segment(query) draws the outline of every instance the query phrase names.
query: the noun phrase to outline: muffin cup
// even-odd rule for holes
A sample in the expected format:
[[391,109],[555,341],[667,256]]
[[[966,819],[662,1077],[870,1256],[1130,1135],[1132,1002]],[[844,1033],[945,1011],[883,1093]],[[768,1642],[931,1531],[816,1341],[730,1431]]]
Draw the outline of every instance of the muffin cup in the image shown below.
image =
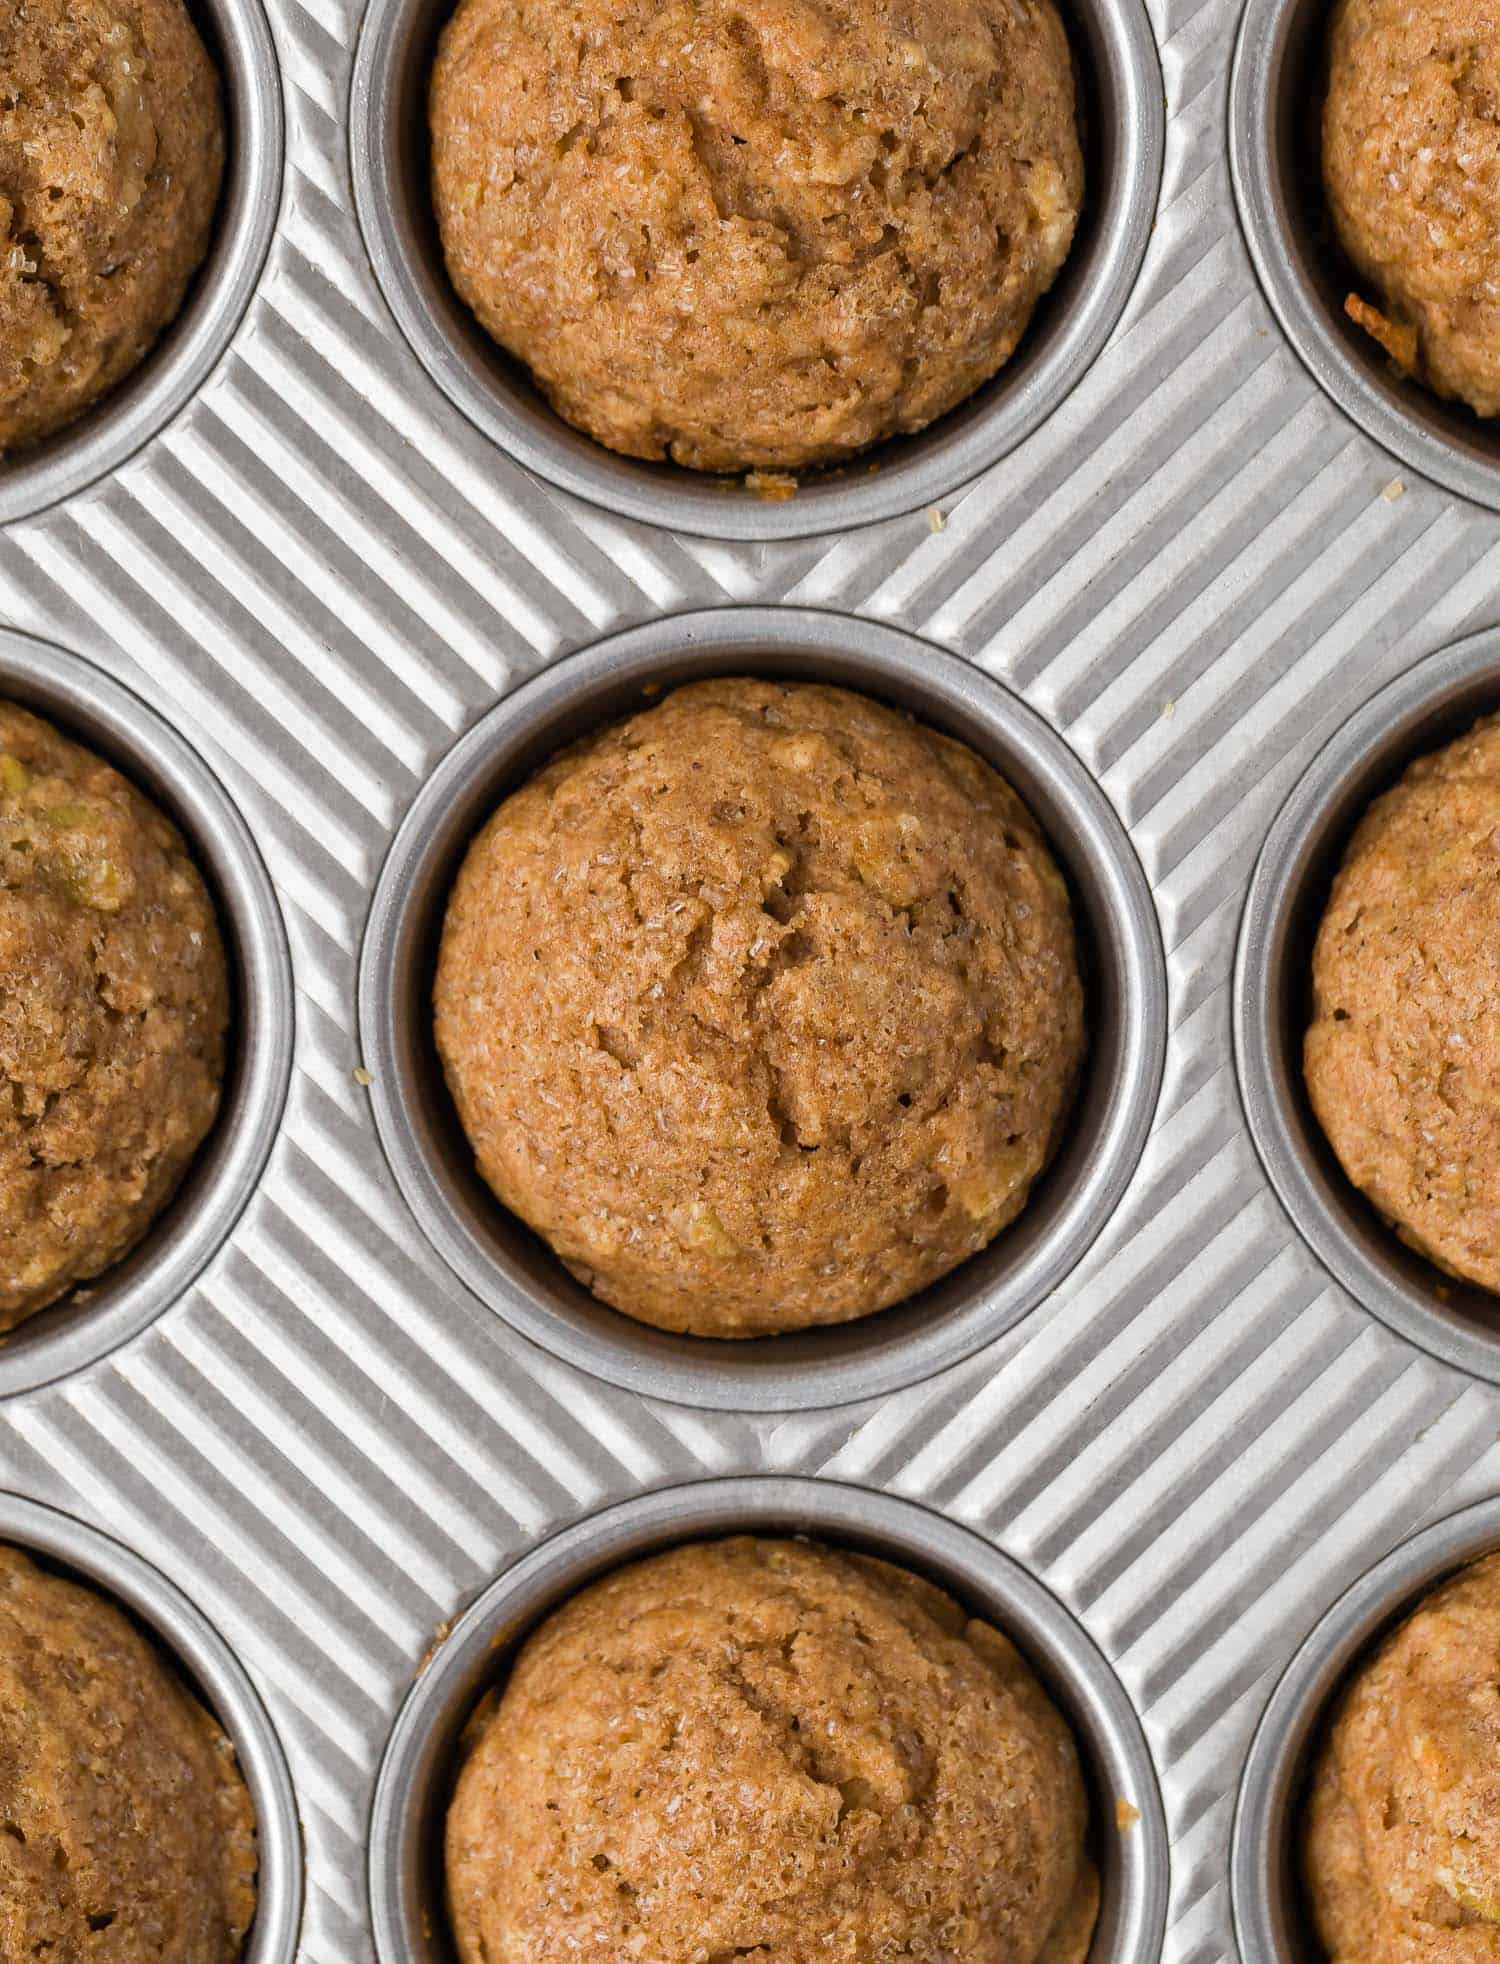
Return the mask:
[[29,1390],[96,1361],[143,1329],[187,1289],[219,1248],[254,1190],[276,1135],[291,1073],[293,997],[289,951],[270,879],[242,817],[198,754],[142,701],[84,659],[0,629],[0,695],[36,713],[117,767],[176,822],[214,900],[229,967],[232,1004],[224,1088],[219,1116],[170,1204],[130,1255],[0,1338],[0,1397]]
[[1379,345],[1343,313],[1347,292],[1368,289],[1346,262],[1333,232],[1322,189],[1320,124],[1327,69],[1325,42],[1331,11],[1330,0],[1247,0],[1230,75],[1229,132],[1231,173],[1241,226],[1265,296],[1298,356],[1339,408],[1398,460],[1450,490],[1500,511],[1500,420],[1486,422],[1458,403],[1446,402],[1417,381],[1401,378]]
[[[685,615],[622,634],[551,667],[492,710],[455,746],[420,792],[396,836],[375,890],[359,967],[359,1030],[377,1127],[394,1175],[423,1231],[471,1291],[528,1338],[597,1376],[639,1392],[706,1407],[761,1411],[834,1405],[886,1393],[957,1362],[1013,1325],[1062,1281],[1109,1218],[1135,1167],[1157,1103],[1165,1044],[1165,970],[1146,879],[1110,804],[1071,752],[1041,719],[974,667],[891,627],[809,610],[744,608]],[[760,674],[835,684],[876,696],[969,743],[1007,778],[1032,810],[1070,882],[1088,991],[1090,1046],[1084,1081],[1061,1151],[1018,1219],[985,1250],[907,1303],[849,1323],[734,1342],[669,1333],[632,1320],[591,1296],[482,1182],[445,1084],[432,1033],[431,983],[448,893],[470,840],[503,797],[569,741],[646,706],[659,692],[700,676]]]
[[303,1895],[302,1845],[293,1785],[275,1729],[251,1681],[217,1631],[187,1597],[159,1571],[104,1534],[55,1509],[9,1493],[0,1493],[0,1538],[110,1598],[131,1614],[175,1661],[232,1742],[256,1812],[259,1867],[256,1914],[240,1964],[291,1964],[296,1954]]
[[[377,1955],[383,1964],[453,1964],[442,1876],[443,1823],[454,1780],[460,1735],[479,1697],[498,1680],[526,1632],[568,1597],[613,1568],[686,1541],[737,1534],[804,1535],[877,1555],[920,1572],[1015,1640],[1074,1730],[1090,1791],[1092,1847],[1102,1875],[1101,1909],[1088,1964],[1157,1964],[1165,1919],[1168,1861],[1164,1816],[1149,1748],[1131,1704],[1105,1659],[1070,1613],[1019,1565],[975,1534],[907,1500],[806,1477],[726,1478],[674,1487],[617,1505],[557,1535],[526,1555],[480,1595],[428,1659],[394,1726],[378,1779],[370,1832],[370,1886]],[[1120,1800],[1137,1810],[1140,1818],[1122,1827],[1116,1816]]]
[[132,374],[61,432],[0,459],[0,524],[40,512],[117,468],[179,413],[225,353],[255,289],[275,227],[281,195],[283,147],[283,109],[274,43],[259,0],[187,0],[190,14],[222,76],[226,127],[225,179],[208,253],[190,286],[180,312]]
[[1153,224],[1162,171],[1165,119],[1163,85],[1150,25],[1140,0],[1063,0],[1086,119],[1087,203],[1069,262],[1034,317],[1015,356],[991,382],[925,432],[879,445],[837,470],[807,475],[794,497],[779,502],[755,495],[738,476],[720,478],[615,454],[566,424],[537,392],[525,370],[491,340],[453,290],[446,272],[429,190],[428,79],[439,33],[456,0],[369,0],[356,58],[351,99],[351,155],[357,209],[374,270],[397,324],[432,380],[482,433],[550,483],[624,516],[696,535],[755,541],[802,537],[865,525],[939,501],[1006,455],[1055,410],[1098,355],[1122,312],[1139,272]]
[[1295,1836],[1312,1762],[1331,1703],[1361,1655],[1416,1608],[1421,1598],[1453,1572],[1500,1546],[1500,1499],[1475,1504],[1417,1534],[1360,1578],[1326,1612],[1294,1656],[1272,1694],[1253,1737],[1239,1791],[1231,1838],[1231,1883],[1234,1925],[1244,1964],[1324,1964],[1326,1954],[1314,1936],[1303,1899]]
[[1352,716],[1326,745],[1272,824],[1253,873],[1240,932],[1233,989],[1235,1050],[1245,1117],[1266,1172],[1294,1224],[1323,1264],[1352,1295],[1399,1334],[1441,1359],[1493,1382],[1500,1382],[1500,1296],[1446,1274],[1403,1244],[1343,1171],[1311,1108],[1303,1077],[1302,1046],[1310,1012],[1312,950],[1322,914],[1350,836],[1371,800],[1393,785],[1410,762],[1463,734],[1479,716],[1500,709],[1500,630],[1488,630],[1427,659],[1382,690]]

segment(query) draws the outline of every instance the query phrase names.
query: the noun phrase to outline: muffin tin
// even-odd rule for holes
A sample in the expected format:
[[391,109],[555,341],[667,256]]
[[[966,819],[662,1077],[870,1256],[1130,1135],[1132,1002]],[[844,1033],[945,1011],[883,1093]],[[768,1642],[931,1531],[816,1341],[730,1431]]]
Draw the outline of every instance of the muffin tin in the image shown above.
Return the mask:
[[[189,313],[130,386],[53,445],[0,468],[0,686],[114,759],[179,818],[213,883],[237,961],[238,1053],[224,1121],[176,1205],[131,1263],[0,1347],[0,1530],[94,1579],[161,1630],[235,1733],[261,1807],[267,1883],[251,1964],[423,1964],[446,1958],[429,1859],[455,1717],[546,1605],[612,1560],[689,1535],[768,1525],[895,1553],[1010,1628],[1070,1711],[1091,1764],[1111,1899],[1091,1964],[1300,1964],[1309,1955],[1287,1886],[1286,1823],[1315,1711],[1357,1647],[1441,1570],[1500,1540],[1500,1353],[1494,1309],[1409,1258],[1340,1181],[1307,1118],[1295,1073],[1301,969],[1317,904],[1360,801],[1500,696],[1495,624],[1500,512],[1489,435],[1390,377],[1341,315],[1294,113],[1316,80],[1317,0],[1249,0],[1231,77],[1239,1],[1076,0],[1069,12],[1088,85],[1097,198],[1076,257],[1017,362],[965,411],[784,503],[605,456],[565,431],[445,299],[421,202],[421,58],[443,9],[436,1],[258,0],[204,0],[231,97],[231,191]],[[738,1350],[658,1337],[599,1309],[491,1207],[463,1163],[419,1019],[444,881],[477,815],[550,745],[688,673],[817,674],[915,708],[993,755],[1043,818],[1085,924],[1096,1035],[1089,1094],[1071,1145],[1018,1227],[929,1301],[844,1330]]]

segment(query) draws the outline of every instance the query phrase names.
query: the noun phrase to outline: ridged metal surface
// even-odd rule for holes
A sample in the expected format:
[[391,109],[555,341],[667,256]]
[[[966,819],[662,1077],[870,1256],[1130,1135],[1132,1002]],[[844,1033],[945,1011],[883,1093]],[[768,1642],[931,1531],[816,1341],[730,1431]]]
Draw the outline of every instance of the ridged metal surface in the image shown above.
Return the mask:
[[[1232,213],[1223,122],[1233,0],[1154,4],[1170,113],[1163,201],[1142,279],[1107,350],[1054,418],[932,525],[923,513],[843,537],[764,547],[689,540],[613,519],[527,480],[438,396],[382,308],[352,213],[344,117],[358,6],[272,0],[288,117],[288,178],[265,278],[224,363],[169,431],[97,488],[0,534],[0,620],[84,652],[145,694],[197,745],[237,799],[272,870],[290,937],[298,991],[294,1074],[283,1131],[259,1191],[205,1277],[148,1332],[84,1374],[3,1406],[0,1482],[107,1528],[185,1587],[242,1658],[287,1748],[308,1847],[302,1958],[332,1964],[370,1959],[363,1848],[374,1773],[395,1712],[436,1631],[522,1548],[608,1502],[688,1477],[762,1470],[822,1474],[923,1499],[1023,1561],[1082,1620],[1137,1705],[1160,1773],[1174,1860],[1165,1958],[1178,1964],[1233,1955],[1227,1876],[1232,1799],[1256,1718],[1282,1665],[1339,1590],[1416,1526],[1500,1484],[1500,1392],[1406,1346],[1327,1278],[1272,1198],[1242,1119],[1230,1049],[1229,985],[1238,916],[1255,853],[1279,804],[1344,715],[1420,656],[1499,615],[1500,520],[1398,469],[1315,388],[1261,300]],[[672,1407],[604,1386],[529,1349],[463,1291],[414,1230],[377,1145],[352,1036],[355,958],[374,874],[415,789],[461,731],[537,666],[608,631],[687,607],[780,600],[851,610],[922,632],[1004,679],[1064,735],[1113,799],[1153,884],[1168,954],[1172,1036],[1157,1126],[1121,1212],[1055,1298],[966,1364],[879,1404],[750,1419]]]

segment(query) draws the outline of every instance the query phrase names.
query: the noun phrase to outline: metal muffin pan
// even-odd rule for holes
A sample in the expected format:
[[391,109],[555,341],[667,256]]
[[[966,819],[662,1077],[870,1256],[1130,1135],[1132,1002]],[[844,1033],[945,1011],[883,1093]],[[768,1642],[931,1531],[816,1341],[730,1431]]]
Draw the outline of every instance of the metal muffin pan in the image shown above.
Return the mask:
[[[1233,1803],[1269,1690],[1340,1588],[1397,1548],[1421,1516],[1500,1492],[1500,1392],[1486,1305],[1437,1299],[1400,1249],[1343,1190],[1293,1224],[1251,1136],[1271,1081],[1233,1068],[1234,960],[1251,871],[1283,802],[1322,780],[1350,714],[1437,649],[1499,622],[1500,509],[1445,433],[1397,467],[1311,371],[1278,321],[1245,186],[1260,172],[1266,226],[1312,279],[1314,228],[1271,220],[1297,189],[1271,155],[1316,82],[1316,14],[1237,0],[1094,0],[1070,13],[1094,86],[1095,141],[1118,141],[1119,230],[1096,224],[1018,361],[957,418],[781,505],[609,457],[566,432],[449,306],[424,205],[420,68],[445,0],[266,0],[255,82],[267,129],[284,108],[286,151],[251,202],[271,241],[226,358],[154,441],[155,412],[85,453],[129,391],[48,452],[0,464],[0,621],[59,648],[72,695],[35,703],[159,792],[194,834],[191,796],[110,728],[115,690],[160,738],[147,698],[228,785],[274,894],[275,1137],[256,1132],[211,1229],[195,1182],[158,1232],[189,1253],[114,1306],[101,1288],[42,1358],[0,1346],[0,1484],[106,1531],[179,1580],[234,1645],[283,1743],[301,1807],[306,1875],[298,1964],[373,1964],[371,1807],[392,1728],[442,1627],[554,1536],[590,1538],[615,1505],[722,1474],[858,1484],[915,1501],[934,1564],[955,1522],[1044,1587],[1103,1654],[1150,1744],[1170,1852],[1161,1964],[1227,1964],[1238,1955],[1229,1882]],[[360,1039],[359,959],[444,890],[435,858],[421,906],[377,885],[423,809],[456,855],[500,787],[477,737],[463,823],[436,810],[468,731],[566,733],[612,708],[566,694],[615,634],[638,625],[688,673],[691,627],[648,625],[713,609],[741,635],[764,608],[811,609],[807,670],[902,698],[923,679],[1009,731],[1013,775],[1063,848],[1067,813],[1039,802],[1060,761],[1148,905],[1150,964],[1169,987],[1120,1054],[1167,1042],[1159,1097],[1123,1192],[1080,1165],[1074,1263],[1026,1315],[954,1298],[916,1354],[774,1366],[787,1381],[678,1358],[670,1370],[559,1311],[541,1252],[473,1244],[502,1316],[460,1279],[393,1179],[376,1110],[404,1104]],[[1332,285],[1318,298],[1331,368],[1420,420],[1447,412],[1388,378],[1339,317]],[[462,414],[382,299],[383,281],[474,398]],[[903,649],[890,690],[853,669],[868,633]],[[167,337],[135,387],[161,380],[182,337]],[[1064,1161],[1035,1206],[1066,1212]],[[1334,1223],[1365,1267],[1318,1250]],[[1312,1139],[1289,1157],[1331,1176]],[[406,1114],[397,1150],[425,1168]],[[216,874],[228,920],[241,883]]]
[[0,1397],[36,1388],[96,1361],[143,1330],[184,1292],[220,1248],[257,1184],[279,1129],[293,1055],[291,961],[273,888],[245,822],[203,760],[144,702],[82,657],[0,629],[0,696],[29,709],[117,767],[176,822],[214,899],[229,964],[232,1011],[220,1115],[174,1198],[135,1250],[92,1282],[83,1284],[0,1339]]
[[1400,374],[1376,342],[1346,316],[1343,302],[1351,289],[1376,298],[1343,257],[1328,216],[1322,186],[1319,124],[1327,73],[1326,37],[1332,10],[1329,0],[1249,0],[1242,13],[1230,87],[1229,135],[1234,187],[1245,237],[1265,294],[1299,357],[1341,410],[1403,463],[1448,488],[1492,509],[1500,509],[1500,427]]
[[[890,628],[804,609],[719,609],[630,630],[546,671],[478,722],[423,785],[397,835],[376,887],[361,958],[358,1018],[374,1113],[392,1170],[423,1231],[469,1289],[527,1337],[581,1368],[636,1391],[721,1409],[771,1411],[833,1405],[887,1393],[944,1368],[1003,1333],[1059,1286],[1107,1221],[1132,1175],[1155,1110],[1165,1048],[1166,982],[1156,921],[1144,875],[1108,803],[1066,746],[1010,693],[928,644]],[[742,673],[835,682],[880,698],[969,743],[1009,780],[1037,818],[1070,882],[1088,994],[1089,1059],[1062,1149],[1015,1224],[937,1285],[893,1309],[843,1325],[734,1342],[658,1332],[599,1303],[481,1182],[444,1082],[431,1031],[431,982],[447,896],[468,843],[506,793],[569,741],[645,706],[663,689],[695,677]]]
[[1244,1770],[1234,1821],[1231,1859],[1235,1925],[1244,1964],[1321,1964],[1325,1954],[1313,1935],[1303,1900],[1297,1837],[1313,1757],[1340,1688],[1368,1652],[1447,1577],[1500,1545],[1500,1500],[1486,1500],[1449,1516],[1408,1540],[1363,1575],[1328,1607],[1277,1683],[1258,1726]]
[[1372,799],[1395,783],[1410,762],[1463,734],[1479,717],[1500,710],[1500,630],[1478,634],[1414,666],[1364,704],[1324,748],[1274,821],[1254,871],[1242,924],[1234,988],[1235,1039],[1245,1115],[1268,1176],[1300,1233],[1345,1288],[1401,1335],[1458,1368],[1500,1383],[1500,1297],[1448,1275],[1403,1244],[1342,1171],[1311,1109],[1302,1074],[1302,1041],[1308,1019],[1312,947],[1335,874],[1354,828]]
[[1102,1878],[1100,1917],[1087,1964],[1156,1964],[1167,1908],[1167,1850],[1165,1824],[1151,1756],[1131,1704],[1103,1656],[1068,1612],[1023,1569],[973,1533],[905,1500],[845,1484],[793,1478],[730,1478],[672,1487],[605,1510],[546,1541],[493,1582],[439,1641],[395,1723],[377,1783],[370,1832],[370,1885],[377,1955],[383,1964],[452,1964],[441,1864],[442,1829],[455,1775],[460,1734],[480,1697],[503,1678],[509,1659],[530,1629],[566,1598],[612,1569],[683,1542],[740,1534],[804,1536],[879,1556],[927,1575],[973,1613],[1003,1629],[1026,1655],[1073,1729],[1091,1793],[1091,1844]]
[[258,283],[275,228],[281,199],[284,135],[280,75],[269,23],[259,0],[190,0],[190,12],[222,79],[226,132],[224,184],[208,254],[189,288],[182,309],[134,373],[75,422],[49,438],[0,459],[0,525],[40,512],[122,466],[182,410],[225,354]]
[[243,1964],[291,1964],[297,1953],[303,1890],[301,1834],[291,1779],[278,1737],[255,1688],[216,1630],[176,1584],[111,1538],[56,1509],[0,1491],[0,1539],[116,1602],[142,1626],[176,1664],[231,1740],[255,1810],[259,1863],[256,1916],[243,1955]]
[[363,234],[381,289],[402,332],[430,377],[477,429],[547,481],[616,513],[691,534],[750,541],[799,538],[859,526],[937,502],[1001,459],[1055,410],[1093,362],[1120,317],[1139,273],[1155,214],[1164,150],[1164,94],[1153,38],[1142,0],[1064,0],[1085,122],[1088,199],[1069,263],[1039,308],[1016,355],[990,383],[924,433],[886,442],[837,470],[808,474],[793,499],[766,499],[736,480],[617,456],[567,425],[549,406],[524,371],[479,326],[449,284],[431,204],[427,100],[429,74],[439,32],[453,11],[453,0],[372,0],[366,11],[353,80],[349,126],[354,188]]

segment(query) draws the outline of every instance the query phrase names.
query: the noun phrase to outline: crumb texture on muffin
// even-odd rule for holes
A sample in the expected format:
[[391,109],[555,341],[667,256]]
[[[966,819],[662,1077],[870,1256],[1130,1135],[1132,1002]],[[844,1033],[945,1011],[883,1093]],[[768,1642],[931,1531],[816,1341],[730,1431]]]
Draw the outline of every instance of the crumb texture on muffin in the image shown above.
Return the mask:
[[463,0],[442,38],[430,93],[435,204],[452,281],[488,332],[525,362],[562,416],[615,450],[711,470],[784,469],[840,460],[891,433],[917,431],[967,396],[1006,361],[1069,251],[1084,189],[1069,46],[1049,0],[494,0]]
[[234,1964],[255,1911],[257,1862],[254,1812],[229,1741],[160,1653],[117,1607],[92,1591],[39,1568],[17,1550],[0,1546],[0,1964],[82,1964]]
[[1314,1110],[1347,1175],[1410,1244],[1442,1268],[1492,1289],[1500,1289],[1500,718],[1490,718],[1449,747],[1416,761],[1394,788],[1373,803],[1351,841],[1318,934],[1313,957],[1313,1015],[1305,1043],[1305,1075]]
[[1351,310],[1398,360],[1444,396],[1464,399],[1484,417],[1500,413],[1500,47],[1492,11],[1479,0],[1339,0],[1331,34],[1329,87],[1323,115],[1323,176],[1337,233],[1353,265],[1373,290],[1378,307],[1357,296]]
[[868,1964],[901,1957],[959,1964],[1078,1964],[1089,1949],[1098,1884],[1085,1848],[1087,1801],[1070,1731],[1011,1643],[922,1580],[883,1563],[792,1542],[743,1538],[681,1548],[618,1571],[567,1603],[526,1644],[502,1693],[477,1712],[447,1825],[450,1913],[462,1964],[692,1963],[745,1958],[756,1964]]
[[1500,1557],[1491,1556],[1436,1590],[1355,1675],[1338,1708],[1315,1770],[1307,1820],[1306,1863],[1310,1899],[1320,1937],[1334,1964],[1481,1964],[1500,1949],[1500,1693],[1495,1663],[1500,1651]]
[[224,165],[219,79],[180,0],[12,0],[0,9],[0,454],[64,427],[135,368],[181,305],[187,285],[206,253]]
[[1036,826],[1014,792],[970,750],[866,698],[820,686],[729,679],[695,684],[561,756],[502,805],[472,845],[448,905],[435,989],[437,1044],[482,1176],[605,1302],[659,1327],[737,1337],[857,1317],[907,1297],[977,1251],[1018,1214],[1060,1139],[1084,1045],[1082,998],[1067,891]]
[[80,1281],[97,1276],[138,1242],[173,1192],[217,1113],[228,1008],[226,961],[210,897],[174,826],[114,769],[30,714],[0,702],[0,1330],[12,1327]]

